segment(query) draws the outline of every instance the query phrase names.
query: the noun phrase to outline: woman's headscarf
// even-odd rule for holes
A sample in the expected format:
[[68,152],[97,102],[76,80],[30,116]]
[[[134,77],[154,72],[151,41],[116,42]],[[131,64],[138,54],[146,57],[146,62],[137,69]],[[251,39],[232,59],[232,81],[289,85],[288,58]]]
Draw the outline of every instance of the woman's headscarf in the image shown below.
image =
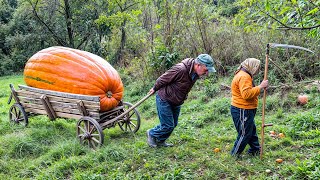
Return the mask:
[[259,60],[255,58],[249,58],[247,59],[240,64],[240,65],[235,72],[236,75],[241,69],[242,68],[243,68],[248,72],[249,72],[251,76],[255,75],[258,71],[260,67],[260,60]]

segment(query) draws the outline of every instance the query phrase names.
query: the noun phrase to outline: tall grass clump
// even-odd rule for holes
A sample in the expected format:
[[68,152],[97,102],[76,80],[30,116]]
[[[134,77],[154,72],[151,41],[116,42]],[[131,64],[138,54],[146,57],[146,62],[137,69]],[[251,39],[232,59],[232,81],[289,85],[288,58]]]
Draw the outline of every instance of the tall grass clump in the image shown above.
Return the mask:
[[299,138],[299,134],[309,131],[314,130],[320,127],[320,115],[318,111],[312,111],[310,112],[302,112],[295,115],[288,116],[287,121],[289,121],[292,125],[289,132],[292,137],[294,137]]
[[320,164],[320,154],[317,154],[311,158],[307,160],[301,161],[297,159],[296,161],[297,165],[298,166],[294,166],[290,167],[290,171],[291,170],[293,175],[290,177],[293,179],[320,179],[320,168],[319,170]]

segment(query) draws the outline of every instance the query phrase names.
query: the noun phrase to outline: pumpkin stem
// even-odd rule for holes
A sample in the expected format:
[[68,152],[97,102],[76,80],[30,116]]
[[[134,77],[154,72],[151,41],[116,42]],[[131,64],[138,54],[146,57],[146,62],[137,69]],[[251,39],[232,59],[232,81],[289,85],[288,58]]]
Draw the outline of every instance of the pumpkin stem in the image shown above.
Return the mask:
[[111,98],[112,97],[112,93],[109,89],[109,91],[106,92],[108,93],[106,93],[108,98]]

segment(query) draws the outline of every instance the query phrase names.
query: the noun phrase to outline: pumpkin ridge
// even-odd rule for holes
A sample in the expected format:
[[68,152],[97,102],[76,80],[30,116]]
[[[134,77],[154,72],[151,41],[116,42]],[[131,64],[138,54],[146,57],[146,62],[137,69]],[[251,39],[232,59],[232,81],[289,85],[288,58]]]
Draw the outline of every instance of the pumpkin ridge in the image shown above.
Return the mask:
[[[39,66],[42,64],[47,64],[52,65],[51,63],[47,61],[43,61],[39,62],[40,61],[34,61],[36,62],[32,62],[33,66],[32,68],[26,67],[26,69],[31,69],[37,71],[43,71],[47,73],[49,73],[53,75],[57,73],[49,67],[45,67]],[[68,70],[70,68],[63,66],[61,67],[59,67],[60,72],[62,72],[66,74],[64,77],[65,78],[70,78],[75,80],[82,81],[82,78],[81,78],[77,76],[75,77],[70,74],[67,73],[69,73]],[[95,85],[98,88],[103,89],[106,87],[101,83],[105,82],[105,81],[101,79],[99,81],[98,78],[93,78],[87,77],[86,79],[90,78],[90,81],[96,82]],[[94,73],[92,74],[96,75],[96,73]],[[86,69],[85,67],[82,68]],[[36,65],[37,63],[38,65]],[[92,70],[91,72],[93,72]],[[90,76],[92,76],[91,74]]]
[[[105,90],[106,92],[110,90],[111,91],[114,93],[116,88],[115,89],[116,84],[120,84],[121,83],[123,87],[123,85],[119,75],[118,74],[114,69],[107,61],[96,55],[91,53],[86,52],[88,53],[81,54],[82,51],[78,51],[78,50],[71,49],[64,47],[61,48],[69,50],[88,60],[92,62],[94,62],[98,65],[100,70],[106,73],[108,76],[109,78],[111,75],[112,79],[116,79],[118,80],[117,83],[113,81],[111,83],[109,87],[108,85],[106,89]],[[102,65],[106,65],[109,67],[109,71],[106,71],[106,69],[102,67],[104,66]]]
[[[64,56],[62,56],[59,54],[54,53],[50,52],[47,53],[42,53],[45,54],[49,54],[53,56],[56,56],[60,58],[66,59],[68,61],[76,63],[82,65],[81,63],[84,63],[91,66],[93,68],[97,68],[97,64],[92,61],[88,61],[85,57],[81,56],[80,55],[81,59],[73,58],[72,61]],[[78,55],[79,54],[73,53],[73,51],[70,52],[73,54],[74,56],[74,54]],[[61,51],[60,48],[59,50]]]
[[[99,92],[97,93],[88,93],[91,95],[98,95],[105,94],[103,90],[101,88],[93,87],[92,89],[92,84],[91,84],[87,82],[80,82],[76,80],[69,79],[64,77],[54,78],[54,76],[58,76],[56,74],[50,73],[52,75],[48,77],[53,77],[52,79],[60,79],[52,84],[46,84],[46,88],[53,90],[61,89],[59,90],[67,93],[69,89],[70,90],[73,91],[70,93],[81,94],[82,94],[81,91],[91,92],[92,91]],[[36,74],[34,73],[40,74],[44,73],[48,76],[48,72],[39,72],[40,71],[34,70],[29,70],[32,74]],[[75,84],[75,83],[79,84],[80,83],[79,87],[75,88],[70,88],[69,84]],[[44,80],[51,82],[54,81],[49,78]],[[63,86],[56,87],[55,84],[63,84]],[[31,75],[26,74],[25,77],[29,76]],[[37,72],[31,72],[33,71],[37,71]],[[44,83],[42,80],[41,83]],[[60,83],[63,82],[65,83]],[[35,78],[37,78],[36,76]]]
[[[64,47],[61,48],[66,49],[90,61],[95,63],[98,67],[99,65],[99,70],[104,72],[108,74],[111,73],[107,71],[107,70],[102,66],[107,65],[109,69],[110,67],[109,71],[112,71],[113,67],[105,60],[101,58],[101,57],[94,54],[79,50],[71,49]],[[82,54],[81,52],[86,52]],[[95,57],[92,57],[93,56]]]
[[[100,74],[98,74],[99,72],[94,71],[94,68],[97,68],[94,62],[90,62],[89,66],[90,65],[92,65],[91,68],[87,68],[86,66],[81,63],[82,62],[81,60],[77,61],[71,61],[68,59],[62,56],[56,55],[58,54],[45,53],[41,53],[43,56],[44,54],[54,56],[60,58],[59,60],[63,59],[66,64],[70,63],[74,63],[76,65],[80,67],[82,67],[83,71],[88,71],[88,70],[93,74],[101,78],[100,79],[98,82],[102,86],[101,89],[105,88],[109,85],[105,85],[106,82],[109,82],[107,78],[105,77],[104,79],[102,75],[100,75],[103,74],[100,70]],[[67,67],[63,66],[61,67],[63,68],[59,67],[61,71],[62,68],[66,69],[67,72],[70,72]],[[43,61],[43,59],[40,63],[39,60],[37,63],[41,64]],[[100,78],[91,78],[90,80],[94,79],[98,79]],[[55,65],[58,65],[54,63],[52,63]],[[45,61],[43,62],[47,62],[49,61]]]
[[[71,54],[75,56],[75,55],[79,56],[81,60],[77,61],[74,60],[78,60],[77,58],[73,58],[73,62],[80,62],[80,64],[84,63],[89,65],[93,68],[89,68],[90,70],[93,69],[99,70],[98,73],[100,74],[98,74],[94,71],[96,75],[103,79],[104,81],[108,80],[108,76],[105,74],[109,74],[110,73],[99,65],[101,64],[96,64],[98,63],[94,60],[96,59],[90,60],[81,54],[82,53],[89,53],[84,51],[79,50],[75,50],[73,51],[72,49],[64,47],[61,47],[56,50],[57,51],[66,50]],[[58,56],[58,57],[63,58],[69,60],[63,56],[59,56],[59,55],[60,54],[51,53],[53,54],[49,53],[52,55]],[[100,57],[98,56],[98,58],[102,58]],[[102,84],[104,84],[103,82]]]
[[[103,88],[106,92],[109,90],[113,92],[113,94],[116,88],[114,88],[116,83],[117,84],[119,84],[119,82],[122,84],[120,77],[110,64],[106,61],[100,57],[91,53],[79,50],[77,50],[65,47],[59,47],[57,51],[61,50],[62,49],[66,50],[70,52],[71,50],[72,54],[75,54],[79,56],[87,61],[89,60],[90,64],[93,63],[100,71],[105,72],[109,76],[114,77],[111,79],[119,79],[118,82],[118,83],[113,82],[111,85],[109,81],[108,81],[110,85]],[[106,69],[102,67],[100,67],[104,65],[106,65],[111,68],[109,71],[106,71]],[[97,62],[96,60],[101,60]],[[102,73],[103,75],[105,74],[103,73]],[[107,80],[109,79],[107,78],[106,78]],[[62,56],[57,56],[60,57]],[[62,58],[64,58],[63,56]],[[116,77],[118,78],[115,78]]]

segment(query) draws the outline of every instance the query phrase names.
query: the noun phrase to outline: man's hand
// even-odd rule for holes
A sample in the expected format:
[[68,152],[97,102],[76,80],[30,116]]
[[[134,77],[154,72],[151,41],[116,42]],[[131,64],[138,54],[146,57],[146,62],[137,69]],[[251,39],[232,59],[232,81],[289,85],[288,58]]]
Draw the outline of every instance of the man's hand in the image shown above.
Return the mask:
[[153,88],[152,87],[149,91],[149,94],[154,94],[154,92],[155,92]]

